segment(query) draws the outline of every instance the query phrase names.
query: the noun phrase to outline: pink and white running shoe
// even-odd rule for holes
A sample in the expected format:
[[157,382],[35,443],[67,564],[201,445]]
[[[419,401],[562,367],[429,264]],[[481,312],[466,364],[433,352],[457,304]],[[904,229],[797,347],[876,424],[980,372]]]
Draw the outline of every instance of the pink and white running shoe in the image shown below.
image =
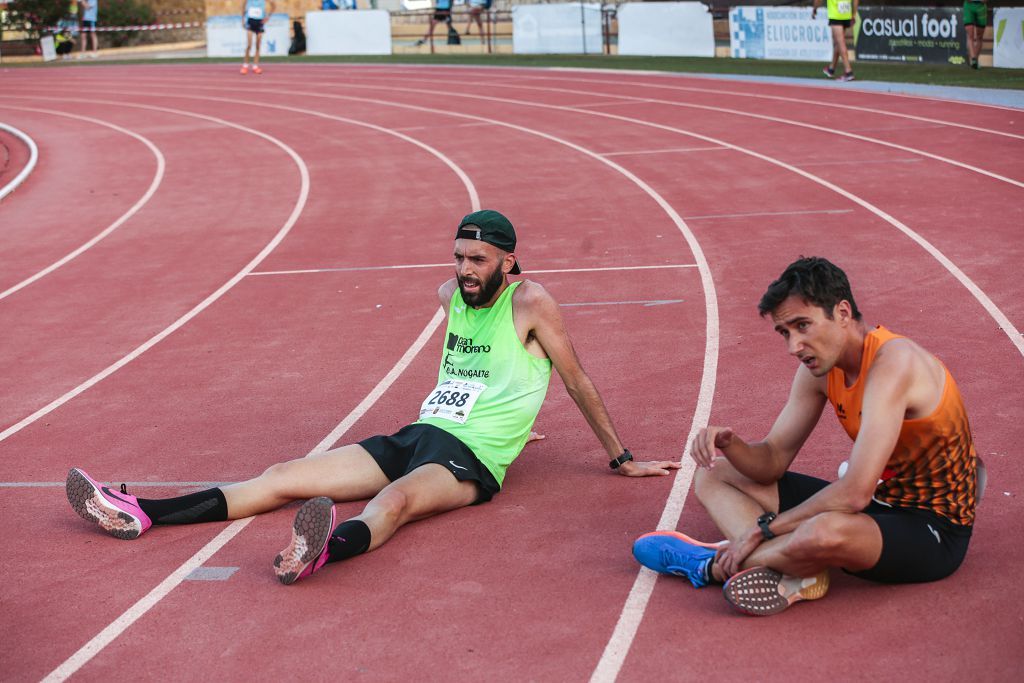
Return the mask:
[[328,560],[328,543],[335,525],[335,509],[333,500],[326,497],[318,497],[309,500],[299,509],[293,524],[292,538],[288,546],[275,557],[274,563],[275,573],[282,584],[289,585],[300,579],[310,575],[324,566]]
[[113,491],[94,480],[81,469],[72,468],[67,475],[66,484],[66,493],[69,503],[80,516],[87,521],[96,523],[105,531],[114,537],[124,540],[135,539],[152,526],[152,521],[139,506],[135,496],[127,494],[125,485],[122,484],[119,492]]

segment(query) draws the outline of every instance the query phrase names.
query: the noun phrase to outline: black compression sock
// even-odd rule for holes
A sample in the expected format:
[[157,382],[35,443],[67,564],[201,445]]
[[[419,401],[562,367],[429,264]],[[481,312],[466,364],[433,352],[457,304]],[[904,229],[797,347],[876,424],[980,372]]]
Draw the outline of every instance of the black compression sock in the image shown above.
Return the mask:
[[328,543],[328,563],[344,560],[366,552],[371,542],[371,531],[363,521],[353,519],[340,523],[332,533]]
[[188,524],[204,522],[224,521],[228,519],[227,503],[223,493],[219,488],[212,488],[200,492],[169,499],[137,499],[139,506],[150,518],[154,524]]

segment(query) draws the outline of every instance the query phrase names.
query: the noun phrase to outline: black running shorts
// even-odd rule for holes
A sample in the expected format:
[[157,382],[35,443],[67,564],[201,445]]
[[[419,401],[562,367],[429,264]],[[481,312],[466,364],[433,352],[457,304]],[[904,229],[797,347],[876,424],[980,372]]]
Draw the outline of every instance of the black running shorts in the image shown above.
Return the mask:
[[851,25],[851,19],[829,19],[829,25],[832,26],[838,25],[848,29]]
[[[868,570],[848,573],[870,580],[887,583],[909,583],[939,580],[953,573],[960,565],[965,557],[973,528],[955,524],[934,512],[920,509],[890,507],[873,500],[862,512],[874,520],[881,532],[883,544],[881,556],[877,564]],[[827,486],[830,482],[803,474],[788,472],[778,481],[780,512],[793,508]]]
[[368,451],[391,482],[426,464],[435,463],[447,468],[459,481],[472,481],[477,485],[478,497],[474,504],[486,503],[500,490],[500,486],[490,472],[467,446],[456,437],[435,426],[426,424],[411,424],[389,436],[379,435],[360,441],[359,445]]
[[262,20],[258,19],[251,18],[247,18],[246,22],[246,26],[247,30],[255,33],[260,34],[264,33],[264,24]]

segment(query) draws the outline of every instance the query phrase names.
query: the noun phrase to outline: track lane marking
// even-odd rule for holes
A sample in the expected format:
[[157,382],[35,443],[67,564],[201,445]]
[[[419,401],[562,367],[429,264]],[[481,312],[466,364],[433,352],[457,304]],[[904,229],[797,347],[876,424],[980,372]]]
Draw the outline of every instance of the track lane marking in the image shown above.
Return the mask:
[[62,103],[73,102],[130,107],[182,115],[209,121],[255,135],[282,149],[298,167],[300,178],[300,190],[294,207],[285,222],[275,235],[253,259],[223,285],[163,330],[117,361],[79,385],[0,433],[1,442],[68,402],[137,358],[198,315],[221,297],[270,254],[289,232],[304,208],[309,193],[309,176],[308,169],[301,157],[281,141],[263,132],[221,119],[200,114],[154,106],[128,103],[123,101],[115,102],[87,99],[63,98]]
[[165,158],[156,145],[146,137],[125,128],[101,119],[45,109],[25,107],[17,107],[7,104],[0,104],[3,108],[65,117],[80,120],[107,127],[136,139],[143,143],[155,156],[157,163],[156,171],[149,187],[139,200],[105,229],[66,255],[45,268],[0,293],[0,300],[35,282],[64,265],[83,253],[109,235],[135,215],[152,197],[162,182],[166,167]]
[[[283,271],[257,271],[250,273],[250,276],[283,275],[308,274],[336,272],[353,272],[431,268],[453,268],[453,263],[439,263],[437,264],[411,264],[391,266],[373,266],[313,269],[306,269]],[[697,267],[696,264],[658,264],[652,265],[593,267],[554,269],[531,269],[524,274],[601,272],[682,268],[690,268]]]
[[34,170],[37,164],[39,155],[38,148],[33,138],[19,129],[7,124],[0,122],[0,129],[4,130],[22,141],[29,149],[29,159],[24,168],[11,181],[0,188],[0,201],[10,194],[25,181]]

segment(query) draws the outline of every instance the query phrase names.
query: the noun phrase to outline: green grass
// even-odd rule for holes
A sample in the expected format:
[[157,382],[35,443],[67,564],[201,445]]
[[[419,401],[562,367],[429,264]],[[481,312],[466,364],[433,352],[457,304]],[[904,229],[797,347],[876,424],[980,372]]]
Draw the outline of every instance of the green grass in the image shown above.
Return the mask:
[[[721,58],[638,57],[629,56],[533,55],[397,54],[390,56],[335,56],[264,58],[268,62],[279,61],[321,63],[434,64],[546,67],[571,67],[657,71],[682,73],[762,75],[824,79],[820,74],[821,65],[815,62],[799,62]],[[1020,90],[1024,89],[1024,69],[1003,69],[987,68],[972,70],[965,66],[862,62],[855,62],[857,80]],[[116,63],[153,63],[153,59],[126,59],[117,61],[57,63],[53,66],[80,66]],[[188,59],[160,59],[160,63],[199,63],[237,62],[237,59],[192,58]]]

